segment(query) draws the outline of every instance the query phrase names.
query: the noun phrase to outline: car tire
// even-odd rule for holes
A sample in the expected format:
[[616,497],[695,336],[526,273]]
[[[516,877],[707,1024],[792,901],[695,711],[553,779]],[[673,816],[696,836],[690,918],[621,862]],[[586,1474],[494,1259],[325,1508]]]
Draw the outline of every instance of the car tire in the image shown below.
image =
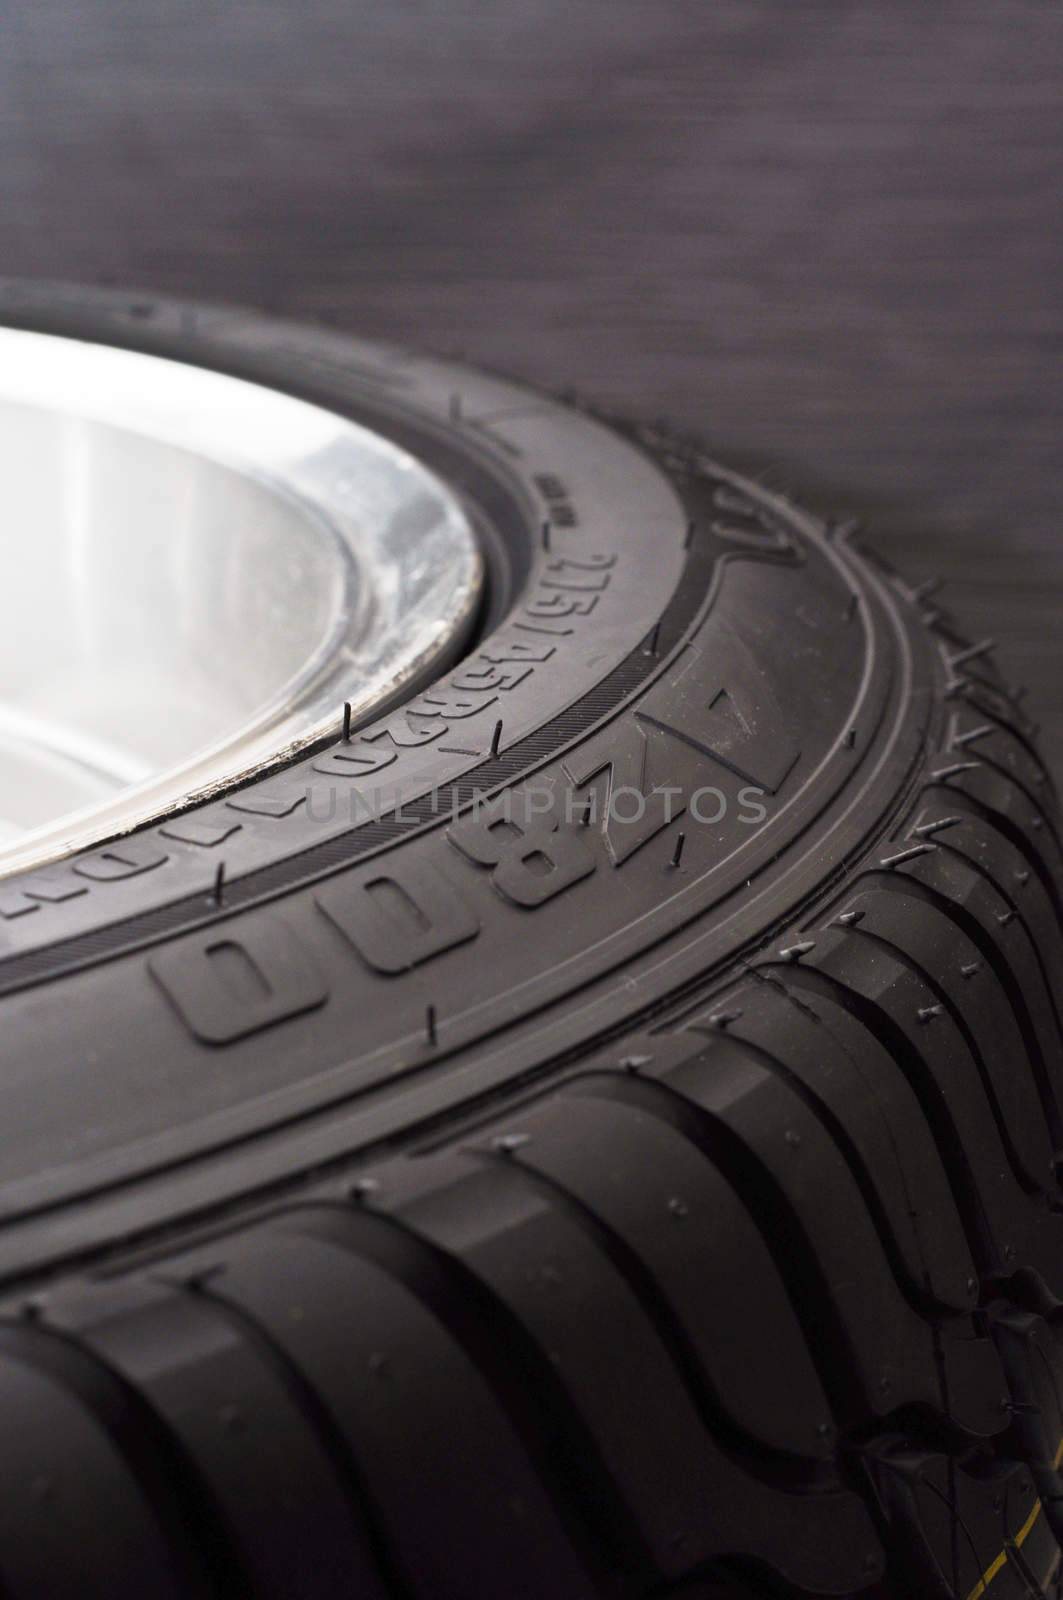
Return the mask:
[[0,284],[0,323],[147,351],[269,384],[366,423],[409,448],[463,498],[488,553],[492,585],[471,651],[419,697],[328,743],[174,817],[0,883],[0,1027],[6,1155],[0,1165],[0,1590],[6,1599],[188,1595],[423,1600],[563,1600],[647,1596],[1048,1594],[1063,1530],[1061,864],[1058,804],[1026,717],[982,644],[863,545],[857,526],[804,511],[665,428],[620,424],[488,374],[253,314],[58,286]]

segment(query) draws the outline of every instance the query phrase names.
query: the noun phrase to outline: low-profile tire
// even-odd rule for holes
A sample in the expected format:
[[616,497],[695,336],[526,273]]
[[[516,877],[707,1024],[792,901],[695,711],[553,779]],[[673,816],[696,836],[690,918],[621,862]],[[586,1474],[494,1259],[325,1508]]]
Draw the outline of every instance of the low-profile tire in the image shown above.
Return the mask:
[[1061,865],[1058,807],[1024,712],[999,678],[989,645],[964,639],[939,603],[864,549],[852,523],[820,520],[662,429],[608,424],[583,409],[456,366],[249,314],[62,288],[0,284],[0,323],[153,352],[272,385],[370,425],[414,453],[460,494],[487,551],[493,584],[471,652],[414,700],[327,744],[133,835],[0,880],[0,1285],[0,1593],[7,1599],[188,1596],[426,1600],[586,1600],[665,1595],[1027,1596],[1050,1593],[1063,1527],[1063,1231],[1058,1182],[1063,1096]]

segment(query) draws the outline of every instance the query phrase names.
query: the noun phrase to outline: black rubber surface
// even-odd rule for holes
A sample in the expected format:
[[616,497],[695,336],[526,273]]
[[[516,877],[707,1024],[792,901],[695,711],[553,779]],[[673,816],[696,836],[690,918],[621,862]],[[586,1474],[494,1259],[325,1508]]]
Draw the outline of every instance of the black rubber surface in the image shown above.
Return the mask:
[[[419,441],[498,537],[527,553],[513,611],[440,686],[355,737],[140,836],[0,887],[4,1150],[0,1164],[0,1590],[8,1600],[45,1595],[387,1596],[394,1600],[743,1595],[1012,1596],[1053,1594],[1063,1516],[1058,1159],[1063,1127],[1063,867],[1053,787],[988,648],[865,549],[851,524],[817,520],[657,428],[615,432],[548,397],[514,396],[501,381],[233,313],[5,285],[2,320],[153,349],[273,381]],[[358,827],[320,802],[386,772],[410,804]],[[633,820],[606,817],[610,788],[644,801]]]

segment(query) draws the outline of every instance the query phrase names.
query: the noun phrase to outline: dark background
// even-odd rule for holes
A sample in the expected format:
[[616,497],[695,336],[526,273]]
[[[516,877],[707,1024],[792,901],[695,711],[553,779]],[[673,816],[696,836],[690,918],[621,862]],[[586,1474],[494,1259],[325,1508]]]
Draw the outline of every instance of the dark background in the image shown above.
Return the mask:
[[1057,771],[1063,772],[1063,541],[1060,523],[1063,13],[1055,0],[655,0],[482,0],[224,0],[0,0],[0,271],[140,286],[259,305],[478,359],[548,385],[575,386],[611,406],[701,428],[723,456],[777,473],[821,509],[868,511],[873,538],[916,576],[944,573],[952,603],[975,636],[996,634],[1006,669],[1029,686]]

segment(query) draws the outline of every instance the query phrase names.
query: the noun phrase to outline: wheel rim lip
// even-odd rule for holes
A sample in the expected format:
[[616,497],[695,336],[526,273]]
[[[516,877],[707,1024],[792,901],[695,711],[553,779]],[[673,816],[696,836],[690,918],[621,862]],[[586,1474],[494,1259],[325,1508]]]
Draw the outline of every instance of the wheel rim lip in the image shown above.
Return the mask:
[[0,327],[0,404],[74,422],[82,430],[115,430],[127,440],[179,455],[224,476],[271,505],[328,570],[333,612],[295,669],[275,681],[243,720],[106,800],[47,820],[0,844],[0,879],[111,840],[247,781],[336,735],[348,703],[353,724],[363,723],[378,709],[426,685],[459,656],[482,598],[484,564],[470,519],[453,492],[400,445],[334,412],[265,385],[160,356],[57,335]]

